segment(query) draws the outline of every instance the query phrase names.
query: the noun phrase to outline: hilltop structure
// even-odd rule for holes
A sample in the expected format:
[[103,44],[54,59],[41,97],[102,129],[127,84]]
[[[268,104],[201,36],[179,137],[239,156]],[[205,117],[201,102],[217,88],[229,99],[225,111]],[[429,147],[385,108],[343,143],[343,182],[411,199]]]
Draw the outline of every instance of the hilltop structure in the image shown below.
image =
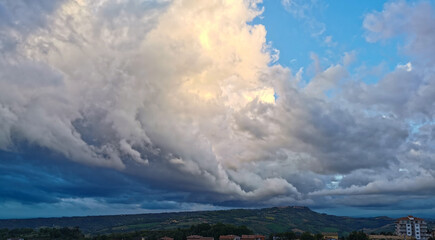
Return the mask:
[[418,240],[427,240],[430,236],[428,233],[427,228],[427,224],[424,219],[411,216],[406,216],[408,217],[404,217],[397,219],[396,224],[396,235],[401,236],[408,236],[413,237]]

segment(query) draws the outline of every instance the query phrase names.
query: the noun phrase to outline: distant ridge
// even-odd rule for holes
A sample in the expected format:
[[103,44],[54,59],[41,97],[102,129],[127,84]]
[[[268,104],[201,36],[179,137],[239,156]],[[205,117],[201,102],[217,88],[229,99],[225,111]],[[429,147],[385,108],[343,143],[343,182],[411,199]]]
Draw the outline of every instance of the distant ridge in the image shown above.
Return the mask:
[[85,232],[93,234],[117,232],[124,232],[140,230],[156,230],[182,228],[186,228],[192,225],[202,223],[228,223],[236,225],[245,225],[257,233],[262,234],[267,234],[275,232],[294,231],[327,232],[338,232],[342,234],[348,233],[355,230],[364,230],[368,232],[394,231],[394,219],[386,217],[360,218],[343,217],[318,213],[304,206],[289,206],[285,207],[278,207],[258,209],[239,209],[212,211],[180,212],[124,215],[98,216],[72,217],[50,218],[18,219],[12,219],[0,220],[0,228],[27,228],[50,227],[72,227],[77,226]]

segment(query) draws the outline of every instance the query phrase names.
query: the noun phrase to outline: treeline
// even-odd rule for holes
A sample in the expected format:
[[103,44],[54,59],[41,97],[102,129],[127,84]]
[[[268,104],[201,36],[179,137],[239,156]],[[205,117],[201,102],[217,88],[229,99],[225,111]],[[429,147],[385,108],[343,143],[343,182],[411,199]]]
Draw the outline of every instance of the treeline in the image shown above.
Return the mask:
[[[232,234],[240,236],[247,234],[254,234],[254,232],[245,226],[237,226],[229,224],[224,224],[220,223],[212,225],[204,223],[203,224],[193,225],[189,228],[152,231],[148,230],[122,233],[115,233],[93,236],[85,236],[78,227],[48,228],[30,229],[32,228],[10,229],[0,229],[0,239],[17,238],[40,240],[116,240],[120,239],[127,240],[140,240],[143,238],[147,240],[158,240],[165,236],[173,238],[176,240],[186,240],[187,236],[192,235],[199,235],[207,237],[214,237],[215,240],[218,240],[220,235],[228,235]],[[323,240],[323,235],[319,233],[313,234],[309,232],[297,233],[291,231],[287,232],[269,234],[269,240]],[[361,231],[355,231],[346,236],[342,236],[339,240],[369,240],[368,235]]]
[[0,239],[17,238],[40,240],[58,239],[67,240],[110,240],[114,239],[133,240],[141,239],[142,237],[148,240],[157,240],[165,236],[171,237],[175,240],[186,240],[186,237],[190,235],[198,235],[210,237],[213,237],[217,240],[220,235],[226,235],[233,234],[238,235],[249,234],[253,234],[253,231],[244,226],[238,226],[220,223],[212,225],[204,223],[204,224],[193,225],[190,228],[154,231],[139,231],[124,233],[116,233],[93,236],[85,236],[78,227],[70,228],[65,227],[63,228],[45,228],[33,229],[29,228],[15,229],[0,229]]
[[58,239],[67,240],[78,240],[85,239],[85,237],[78,227],[71,228],[64,227],[62,228],[44,228],[34,229],[28,228],[14,229],[8,230],[10,229],[0,229],[0,239],[19,238],[27,239],[44,240]]
[[219,223],[212,225],[205,223],[202,224],[194,225],[189,228],[185,228],[183,229],[179,228],[171,230],[151,231],[138,231],[127,233],[114,233],[106,235],[97,236],[91,239],[96,240],[103,240],[120,239],[131,240],[140,239],[141,236],[148,240],[157,240],[165,236],[170,237],[175,239],[173,240],[186,240],[187,236],[192,235],[199,235],[209,237],[213,237],[218,240],[220,235],[227,235],[232,234],[236,235],[251,234],[254,232],[245,226],[235,226],[235,225]]
[[288,232],[277,233],[271,234],[269,236],[269,240],[297,240],[295,239],[304,240],[321,240],[323,239],[323,235],[319,233],[315,234],[313,234],[309,232],[297,233],[290,231]]
[[[295,239],[302,240],[322,240],[324,236],[322,234],[318,233],[314,234],[309,232],[297,233],[290,231],[288,232],[277,233],[271,234],[269,236],[269,240],[297,240]],[[369,240],[369,239],[368,235],[361,231],[354,231],[349,234],[349,235],[340,237],[339,240]]]

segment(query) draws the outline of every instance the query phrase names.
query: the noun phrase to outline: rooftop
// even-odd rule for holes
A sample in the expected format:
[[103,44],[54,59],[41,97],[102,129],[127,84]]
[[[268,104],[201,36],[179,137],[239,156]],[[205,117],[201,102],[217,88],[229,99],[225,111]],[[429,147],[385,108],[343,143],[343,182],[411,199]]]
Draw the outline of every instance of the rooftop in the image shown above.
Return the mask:
[[407,216],[407,217],[398,218],[397,221],[404,220],[417,220],[424,221],[424,219],[416,217],[411,216]]

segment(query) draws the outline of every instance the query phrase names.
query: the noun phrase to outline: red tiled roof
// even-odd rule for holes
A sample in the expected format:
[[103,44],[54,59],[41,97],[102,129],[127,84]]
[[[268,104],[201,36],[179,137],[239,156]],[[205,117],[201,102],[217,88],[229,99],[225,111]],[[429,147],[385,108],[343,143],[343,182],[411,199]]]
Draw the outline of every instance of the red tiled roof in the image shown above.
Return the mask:
[[192,236],[187,236],[187,239],[203,240],[214,240],[214,238],[212,237],[205,237],[197,235],[190,235]]
[[173,238],[165,236],[165,237],[160,238],[160,240],[175,240]]
[[397,219],[397,221],[402,220],[410,220],[412,218],[415,220],[419,220],[423,221],[424,219],[416,217],[410,216],[406,216],[408,217],[402,217]]
[[242,237],[242,239],[249,238],[247,239],[256,238],[265,238],[265,236],[261,235],[242,235],[241,239]]
[[218,238],[221,239],[233,239],[237,237],[237,238],[240,236],[234,235],[222,235]]

